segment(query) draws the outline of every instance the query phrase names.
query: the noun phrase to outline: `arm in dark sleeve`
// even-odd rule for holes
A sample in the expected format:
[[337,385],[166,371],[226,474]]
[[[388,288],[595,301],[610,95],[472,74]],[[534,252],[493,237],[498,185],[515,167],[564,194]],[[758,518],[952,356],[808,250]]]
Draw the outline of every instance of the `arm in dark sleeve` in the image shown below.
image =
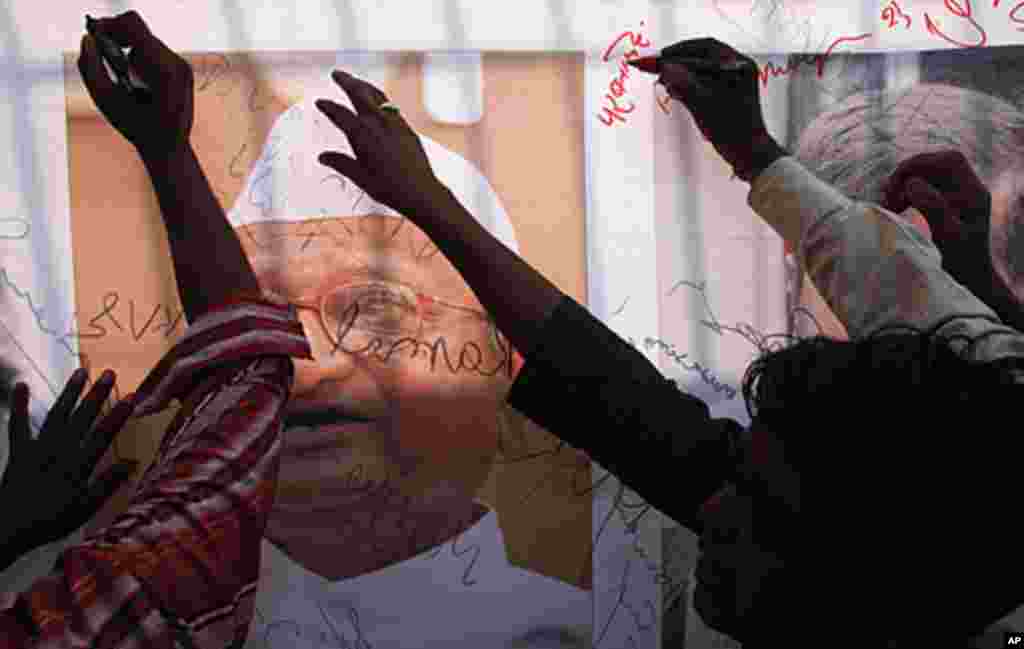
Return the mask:
[[711,418],[706,403],[681,391],[641,354],[572,299],[566,296],[544,325],[536,348],[529,354],[507,397],[510,405],[557,437],[586,453],[657,509],[696,532],[700,529],[696,516],[699,506],[732,476],[736,465],[735,442],[742,429],[734,420]]

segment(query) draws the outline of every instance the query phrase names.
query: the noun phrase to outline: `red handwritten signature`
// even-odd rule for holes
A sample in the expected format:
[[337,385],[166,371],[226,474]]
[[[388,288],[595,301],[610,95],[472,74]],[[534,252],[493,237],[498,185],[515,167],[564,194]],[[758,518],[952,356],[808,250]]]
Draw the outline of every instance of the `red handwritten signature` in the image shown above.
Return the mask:
[[[979,39],[976,43],[965,43],[949,37],[943,33],[939,25],[925,12],[925,21],[928,32],[958,47],[984,47],[988,41],[986,30],[977,21],[974,16],[970,0],[944,0],[945,9],[955,17],[965,20],[977,30]],[[1024,0],[1021,0],[1011,9],[1008,15],[1009,21],[1018,25],[1024,25],[1024,18],[1017,15],[1024,7]],[[999,8],[1001,0],[993,0],[992,8]],[[1024,27],[1017,27],[1017,31],[1024,31]]]
[[806,64],[814,64],[817,68],[817,74],[820,79],[823,75],[825,63],[838,45],[845,42],[859,41],[872,37],[872,32],[855,36],[839,37],[829,45],[825,53],[812,55],[799,55],[790,63],[780,68],[769,62],[759,72],[760,79],[763,85],[767,86],[769,79],[787,75],[796,70],[799,65]]
[[890,28],[895,27],[897,18],[903,19],[906,21],[905,28],[910,29],[912,22],[910,16],[905,15],[895,0],[893,0],[882,12],[881,16],[883,20],[888,20]]
[[[1024,8],[1024,1],[1021,1],[1012,8],[1008,17],[1010,21],[1019,25],[1024,25],[1024,19],[1017,16],[1017,12]],[[993,7],[998,9],[1000,0],[993,0]],[[1018,27],[1017,31],[1024,31],[1024,27]]]
[[[630,68],[625,62],[639,56],[637,48],[651,46],[642,34],[629,31],[624,31],[616,37],[604,52],[603,60],[608,61],[617,46],[628,38],[631,49],[625,53],[619,64],[619,74],[610,81],[605,97],[607,104],[597,116],[605,125],[612,126],[616,121],[626,123],[624,115],[633,112],[635,105],[631,100],[627,105],[619,102],[626,92],[625,83],[630,77]],[[953,17],[967,21],[978,33],[978,42],[963,42],[949,37],[928,13],[924,12],[925,27],[929,33],[958,47],[984,47],[988,42],[987,33],[975,18],[970,0],[944,0],[944,7]],[[825,63],[840,43],[861,41],[870,38],[873,33],[859,35],[836,38],[823,54],[796,56],[792,62],[782,67],[767,62],[758,72],[762,84],[766,86],[771,79],[791,74],[801,65],[816,64],[818,78],[823,76]],[[905,28],[911,28],[912,18],[905,14],[897,2],[892,0],[882,12],[881,18],[889,23],[890,28],[895,27],[899,18],[905,21]],[[1008,19],[1019,26],[1017,31],[1024,31],[1024,16],[1017,16],[1024,8],[1024,0],[1020,0],[1009,12]],[[658,105],[667,115],[670,98],[666,96],[655,98]],[[999,8],[1001,0],[993,0],[992,8]]]
[[[945,8],[954,16],[967,20],[979,33],[980,41],[976,43],[964,43],[951,38],[942,32],[939,27],[927,12],[924,13],[925,24],[928,32],[950,43],[960,47],[983,47],[987,42],[987,34],[984,29],[973,16],[970,0],[963,0],[963,5],[957,0],[944,0]],[[994,0],[997,7],[999,0]]]
[[[619,62],[619,74],[609,82],[608,91],[604,96],[608,105],[602,107],[602,112],[597,115],[598,119],[607,126],[611,126],[617,121],[623,123],[627,122],[624,115],[633,112],[635,105],[631,100],[626,106],[618,101],[627,93],[625,83],[630,77],[630,69],[626,61],[639,57],[638,47],[649,47],[650,43],[642,34],[631,31],[624,31],[613,40],[604,53],[603,60],[607,62],[618,45],[628,38],[631,49],[624,54],[624,58]],[[642,20],[639,25],[645,26]]]

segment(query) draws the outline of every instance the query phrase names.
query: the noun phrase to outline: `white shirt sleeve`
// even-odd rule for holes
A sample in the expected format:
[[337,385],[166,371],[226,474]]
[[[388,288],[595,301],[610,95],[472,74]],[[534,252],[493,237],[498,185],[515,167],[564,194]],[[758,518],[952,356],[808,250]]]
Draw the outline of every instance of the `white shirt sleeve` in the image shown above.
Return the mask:
[[778,159],[753,181],[747,203],[786,240],[794,243],[801,264],[833,312],[845,326],[854,341],[888,326],[905,325],[928,330],[951,316],[961,316],[938,329],[944,335],[985,336],[975,349],[976,358],[983,360],[1024,355],[1024,335],[1001,323],[993,311],[941,268],[941,256],[934,244],[901,218],[877,205],[854,201],[822,181],[789,156]]

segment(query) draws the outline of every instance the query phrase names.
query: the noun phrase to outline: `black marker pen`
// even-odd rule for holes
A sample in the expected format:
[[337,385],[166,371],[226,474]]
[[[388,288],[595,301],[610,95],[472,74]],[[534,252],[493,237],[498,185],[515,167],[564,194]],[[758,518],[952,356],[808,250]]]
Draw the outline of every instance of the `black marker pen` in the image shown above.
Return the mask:
[[148,86],[134,74],[126,56],[118,44],[101,30],[98,25],[98,21],[87,15],[86,20],[86,30],[96,41],[102,58],[114,72],[118,85],[139,99],[146,100],[151,99],[151,92]]

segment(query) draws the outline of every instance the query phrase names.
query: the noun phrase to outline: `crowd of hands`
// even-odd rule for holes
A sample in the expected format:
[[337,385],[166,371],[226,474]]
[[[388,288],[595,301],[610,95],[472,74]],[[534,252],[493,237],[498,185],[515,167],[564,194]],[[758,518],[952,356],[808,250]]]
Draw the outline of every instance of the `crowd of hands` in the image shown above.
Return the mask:
[[[82,398],[88,375],[84,369],[75,371],[45,418],[37,436],[33,437],[28,414],[29,389],[20,381],[4,396],[10,407],[9,425],[10,453],[0,486],[0,508],[6,520],[0,535],[0,570],[32,550],[63,539],[86,523],[137,470],[135,462],[116,462],[94,477],[97,467],[132,413],[132,394],[106,411],[116,376],[108,369]],[[147,158],[174,155],[188,144],[193,123],[193,73],[188,63],[155,36],[135,11],[99,21],[105,32],[124,48],[131,48],[129,62],[152,89],[152,99],[146,102],[131,96],[109,78],[92,37],[83,36],[78,66],[89,92],[104,117]],[[942,253],[943,266],[959,283],[980,293],[1001,280],[993,268],[989,244],[991,194],[960,152],[949,150],[915,156],[899,165],[884,188],[883,206],[897,215],[912,207],[927,220],[929,236]],[[432,195],[442,184],[433,171],[419,139],[404,120],[391,121],[374,108],[386,99],[378,88],[338,70],[332,77],[351,99],[356,112],[323,98],[316,105],[348,138],[356,157],[334,152],[321,153],[319,161],[351,179],[377,201],[403,214],[416,214],[424,197]],[[759,103],[756,67],[752,60],[715,39],[697,39],[676,44],[664,52],[724,63],[737,60],[750,64],[726,71],[713,66],[664,64],[658,80],[673,98],[684,104],[701,132],[736,170],[751,168],[750,142],[767,135]]]

